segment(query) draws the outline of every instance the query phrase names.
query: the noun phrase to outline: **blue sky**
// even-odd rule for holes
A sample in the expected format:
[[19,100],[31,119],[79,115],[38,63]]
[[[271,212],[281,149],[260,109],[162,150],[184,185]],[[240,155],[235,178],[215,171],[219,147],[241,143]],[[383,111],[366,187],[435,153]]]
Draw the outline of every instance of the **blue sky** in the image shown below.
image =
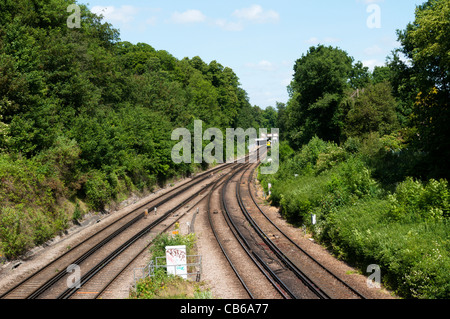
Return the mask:
[[143,42],[149,44],[158,50],[166,50],[177,58],[200,56],[207,63],[214,60],[233,69],[250,98],[250,103],[261,107],[274,106],[276,102],[287,102],[288,96],[286,88],[292,79],[293,67],[296,60],[306,53],[310,46],[320,44],[336,46],[344,50],[357,61],[361,61],[372,69],[376,65],[383,65],[387,57],[394,48],[398,47],[396,30],[405,28],[408,22],[414,21],[415,6],[421,4],[426,0],[325,0],[317,1],[295,0],[281,0],[275,1],[263,0],[241,1],[231,0],[222,1],[202,0],[150,0],[146,1],[128,0],[79,0],[96,13],[102,13],[107,21],[120,30],[121,40],[134,43]]

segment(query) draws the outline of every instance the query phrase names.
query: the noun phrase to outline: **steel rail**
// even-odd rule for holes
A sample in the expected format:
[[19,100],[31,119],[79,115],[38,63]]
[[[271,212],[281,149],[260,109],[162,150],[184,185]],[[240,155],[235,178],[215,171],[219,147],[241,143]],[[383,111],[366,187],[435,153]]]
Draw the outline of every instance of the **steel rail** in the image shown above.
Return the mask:
[[249,175],[248,182],[248,191],[250,194],[252,200],[255,205],[260,212],[285,238],[304,254],[329,274],[350,290],[355,294],[362,299],[366,299],[366,297],[351,286],[318,261],[302,248],[296,243],[287,235],[270,219],[257,202],[251,190],[250,185],[252,177],[257,167],[256,166],[253,170],[252,174]]
[[[321,299],[331,299],[329,295],[327,294],[305,274],[293,263],[289,259],[268,237],[257,224],[256,224],[243,203],[241,196],[241,185],[244,174],[243,174],[240,179],[239,183],[236,184],[236,195],[238,199],[239,205],[244,214],[248,221],[255,230],[258,235],[283,263],[318,297]],[[249,169],[248,167],[246,171]]]
[[[97,299],[105,292],[130,265],[143,253],[153,244],[156,238],[155,236],[155,239],[154,239],[147,244],[138,254],[123,267],[121,271],[116,274],[110,281],[107,285],[106,285],[97,293],[93,299]],[[161,234],[169,230],[172,226],[203,201],[207,200],[210,192],[212,192],[214,188],[215,183],[211,189],[208,193],[208,196],[203,197],[194,204],[187,211],[176,218],[172,223],[162,230],[160,234]],[[223,180],[223,177],[219,178]]]
[[[91,248],[86,253],[70,264],[74,264],[78,265],[95,253],[109,242],[131,226],[145,217],[141,214],[125,224]],[[60,272],[51,279],[44,284],[27,297],[27,299],[36,299],[43,293],[66,275],[64,272]],[[158,205],[164,204],[168,202],[177,196],[185,192],[190,188],[188,186],[162,200]],[[211,177],[207,173],[205,177],[204,175],[191,186],[196,185]],[[92,236],[86,240],[73,248],[73,250],[80,246],[92,237]],[[135,213],[139,208],[134,211]],[[133,213],[132,211],[128,216]],[[155,206],[149,210],[152,210]]]
[[214,227],[211,215],[211,211],[210,207],[211,199],[213,191],[208,195],[207,210],[208,218],[210,226],[218,244],[221,249],[222,252],[230,265],[230,266],[240,282],[243,287],[244,288],[251,299],[255,299],[251,291],[241,276],[233,263],[230,258],[222,244]]
[[[60,260],[73,252],[94,237],[99,235],[104,231],[117,224],[124,219],[135,213],[139,210],[148,205],[160,200],[157,204],[151,207],[150,210],[168,202],[177,196],[186,192],[191,187],[198,184],[211,177],[212,173],[226,169],[234,163],[227,163],[227,164],[216,167],[211,170],[200,174],[196,176],[191,180],[178,186],[159,196],[137,207],[130,212],[100,230],[75,246],[70,250],[61,255],[46,265],[11,288],[7,291],[0,295],[0,299],[4,298],[32,279],[45,270],[49,268]],[[88,257],[115,237],[129,227],[144,217],[142,214],[137,216],[106,237],[94,246],[86,253],[85,258],[80,258],[70,264],[78,264]],[[26,299],[34,299],[36,298],[65,275],[63,272],[60,272],[26,297]],[[163,198],[168,195],[171,195],[166,198]]]
[[[69,298],[98,273],[123,252],[130,247],[137,241],[143,237],[155,227],[160,224],[164,221],[171,215],[175,212],[194,199],[199,196],[199,193],[195,193],[178,205],[168,211],[163,215],[146,227],[133,236],[110,254],[95,266],[93,267],[83,275],[79,282],[74,283],[74,287],[66,289],[64,292],[59,295],[57,299],[67,299]],[[212,182],[204,188],[208,188],[216,182]]]
[[296,298],[294,294],[275,273],[252,249],[235,223],[229,211],[226,203],[225,196],[226,188],[230,180],[235,176],[242,170],[246,169],[248,165],[247,163],[239,172],[234,173],[226,182],[222,190],[222,206],[224,209],[225,214],[224,216],[227,223],[238,241],[243,248],[255,264],[276,289],[279,294],[283,296],[284,299],[290,298],[294,299]]

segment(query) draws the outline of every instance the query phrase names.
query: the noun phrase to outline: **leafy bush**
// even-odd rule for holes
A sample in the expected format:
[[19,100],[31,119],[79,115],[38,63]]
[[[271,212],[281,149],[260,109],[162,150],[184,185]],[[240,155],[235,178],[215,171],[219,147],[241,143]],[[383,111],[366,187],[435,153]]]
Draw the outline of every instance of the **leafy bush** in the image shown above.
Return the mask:
[[41,212],[37,212],[29,215],[35,215],[31,218],[32,234],[33,242],[36,246],[42,244],[54,236],[55,232],[53,228],[53,220],[47,215]]
[[334,185],[339,184],[346,192],[359,198],[366,196],[376,196],[379,192],[378,184],[371,176],[371,172],[364,162],[358,158],[352,157],[338,166],[335,171]]
[[450,255],[448,235],[450,231],[450,225],[446,223],[425,224],[419,223],[407,224],[387,222],[385,216],[391,208],[391,203],[387,200],[371,199],[360,201],[355,205],[343,207],[328,217],[327,233],[322,236],[339,256],[358,265],[364,271],[369,264],[378,264],[381,268],[384,283],[399,294],[408,298],[442,298],[447,299],[450,295]]
[[2,207],[0,210],[0,246],[4,256],[8,258],[12,258],[16,257],[32,246],[32,239],[27,230],[25,220],[26,215],[21,210],[8,207]]
[[203,283],[199,283],[187,281],[178,276],[168,275],[161,269],[156,271],[153,277],[148,277],[138,282],[135,290],[130,292],[130,299],[213,299],[211,292],[203,287]]
[[84,189],[86,196],[87,202],[92,209],[98,210],[102,210],[112,197],[113,191],[108,181],[105,173],[100,171],[92,171],[89,175],[88,179],[84,185]]
[[448,182],[444,180],[438,181],[432,179],[424,186],[422,182],[409,178],[407,180],[398,185],[396,192],[389,197],[391,204],[391,208],[388,214],[389,218],[396,221],[401,221],[406,223],[417,222],[431,222],[441,220],[450,216],[450,196],[448,186]]
[[76,222],[77,221],[83,217],[84,213],[80,206],[78,202],[77,202],[75,206],[74,212],[73,212],[72,216],[72,220]]
[[321,200],[327,191],[327,186],[330,180],[330,175],[323,175],[319,176],[300,176],[293,180],[288,181],[282,186],[275,184],[272,190],[271,200],[275,201],[280,198],[279,204],[280,206],[282,215],[291,222],[300,223],[307,221],[314,208],[320,205]]

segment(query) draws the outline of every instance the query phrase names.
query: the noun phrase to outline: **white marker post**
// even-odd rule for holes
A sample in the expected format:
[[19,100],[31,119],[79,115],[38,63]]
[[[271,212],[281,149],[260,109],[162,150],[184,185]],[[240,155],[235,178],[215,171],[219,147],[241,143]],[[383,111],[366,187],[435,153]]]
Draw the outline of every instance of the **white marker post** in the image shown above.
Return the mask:
[[311,221],[312,225],[316,225],[317,221],[316,219],[316,215],[315,214],[311,214]]

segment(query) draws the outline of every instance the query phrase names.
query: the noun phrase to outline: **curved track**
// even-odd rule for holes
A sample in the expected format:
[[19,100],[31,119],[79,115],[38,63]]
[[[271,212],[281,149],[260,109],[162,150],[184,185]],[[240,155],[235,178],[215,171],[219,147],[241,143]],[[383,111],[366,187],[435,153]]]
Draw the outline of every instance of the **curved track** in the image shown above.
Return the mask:
[[[6,291],[1,292],[0,299],[33,299],[42,298],[53,299],[71,297],[77,288],[68,289],[70,274],[66,271],[70,265],[77,265],[84,271],[81,280],[81,286],[89,281],[113,260],[167,219],[176,211],[196,198],[201,193],[195,188],[207,189],[212,183],[205,185],[216,173],[230,168],[233,164],[225,164],[201,174],[173,189],[142,205],[106,226],[96,233],[80,242],[63,254],[42,268],[32,274],[13,287],[5,287]],[[155,207],[158,207],[158,212],[165,210],[165,214],[158,213],[158,218],[151,213],[147,216],[143,215],[145,210],[152,212]],[[174,204],[175,200],[179,205]]]
[[298,278],[318,297],[322,299],[365,299],[367,298],[348,284],[323,265],[309,254],[280,229],[264,212],[256,200],[251,188],[252,182],[252,178],[255,174],[256,166],[252,169],[248,169],[241,177],[240,183],[236,188],[236,195],[240,198],[240,202],[248,222],[257,233],[259,237],[263,242],[279,259]]
[[[13,287],[6,287],[0,293],[0,298],[9,299],[83,299],[101,298],[120,277],[152,244],[157,235],[167,231],[179,220],[201,202],[205,202],[208,221],[215,238],[224,256],[240,283],[243,291],[242,296],[246,295],[252,299],[364,299],[365,297],[321,264],[290,238],[270,219],[257,202],[252,190],[253,178],[258,164],[240,163],[227,163],[201,174],[143,204],[106,225],[89,237],[81,240],[66,252]],[[79,282],[69,282],[72,278],[67,270],[72,265],[77,265],[82,272]],[[154,207],[158,207],[158,214],[153,214]]]
[[258,165],[242,164],[227,179],[222,186],[208,196],[207,212],[210,225],[216,239],[226,259],[249,298],[338,299],[365,299],[365,297],[315,259],[283,232],[264,212],[256,200],[251,187],[254,183],[252,178]]
[[[247,294],[250,299],[277,298],[289,298],[288,293],[279,285],[283,282],[278,283],[272,277],[273,273],[264,268],[240,238],[238,234],[239,230],[234,224],[233,220],[229,216],[229,207],[225,200],[225,192],[229,183],[237,176],[242,173],[246,166],[241,165],[241,167],[228,177],[221,187],[217,187],[215,193],[211,192],[208,198],[207,207],[207,212],[210,225],[216,239],[224,255]],[[222,211],[221,215],[218,211]]]

